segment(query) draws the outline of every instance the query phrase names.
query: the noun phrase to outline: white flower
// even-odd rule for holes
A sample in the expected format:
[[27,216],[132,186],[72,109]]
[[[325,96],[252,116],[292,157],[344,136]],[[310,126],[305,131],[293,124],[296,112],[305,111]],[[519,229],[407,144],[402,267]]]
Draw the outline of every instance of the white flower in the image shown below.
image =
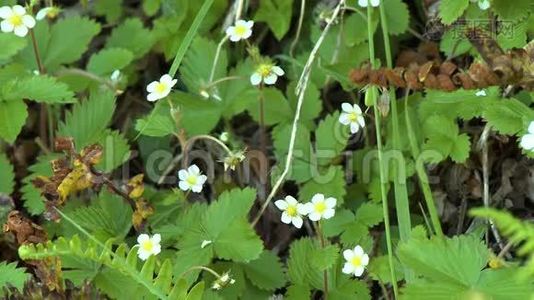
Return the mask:
[[487,96],[487,95],[486,91],[482,89],[482,90],[477,91],[475,94],[478,98],[479,97]]
[[524,149],[530,151],[534,151],[534,121],[533,121],[529,124],[528,129],[528,133],[523,136],[520,141],[520,146]]
[[26,36],[29,28],[33,28],[36,23],[35,19],[30,15],[26,14],[26,9],[20,5],[16,5],[12,7],[6,6],[0,7],[0,18],[4,20],[0,23],[0,27],[1,31],[7,33],[14,32],[14,34],[20,37]]
[[380,0],[358,0],[358,5],[362,7],[367,7],[369,3],[370,3],[372,7],[378,7],[380,4]]
[[212,288],[215,290],[219,290],[224,287],[235,283],[235,280],[230,277],[229,272],[227,272],[222,275],[213,283]]
[[342,270],[343,273],[348,274],[352,274],[357,277],[362,275],[366,266],[368,265],[369,261],[369,257],[364,251],[361,246],[357,245],[353,250],[349,249],[343,251],[343,255],[346,261]]
[[335,208],[337,200],[331,197],[325,199],[325,196],[322,194],[316,194],[312,197],[311,201],[305,204],[309,219],[313,221],[318,221],[321,219],[328,219],[332,218],[335,214]]
[[253,85],[259,85],[263,81],[266,85],[271,85],[276,83],[278,76],[282,76],[286,73],[278,66],[267,63],[264,63],[259,65],[255,72],[251,75],[250,80]]
[[344,125],[350,125],[350,130],[352,134],[358,132],[359,128],[365,127],[365,119],[363,118],[362,111],[357,104],[352,105],[346,102],[342,104],[342,108],[343,112],[340,114],[339,121],[341,123]]
[[58,7],[52,6],[51,7],[47,7],[40,9],[36,15],[36,20],[42,20],[46,18],[53,19],[59,14],[60,10]]
[[281,221],[286,224],[292,223],[296,228],[301,228],[303,224],[302,216],[307,215],[306,207],[304,204],[300,203],[293,197],[289,195],[285,197],[285,200],[278,200],[273,204],[283,212],[281,216]]
[[172,78],[170,75],[166,74],[161,77],[159,81],[154,81],[149,84],[146,88],[148,92],[147,100],[153,102],[160,99],[164,98],[169,95],[172,88],[177,82],[177,80]]
[[146,234],[140,234],[137,239],[138,245],[139,246],[138,253],[138,257],[142,260],[146,260],[152,255],[156,255],[161,252],[161,248],[160,244],[161,238],[160,234],[155,234],[151,237]]
[[201,244],[201,249],[205,248],[206,246],[212,243],[212,241],[210,240],[203,240]]
[[254,24],[254,22],[250,20],[251,21],[237,20],[234,26],[229,26],[226,31],[226,34],[232,42],[237,42],[241,40],[245,40],[249,38],[252,34],[252,28]]
[[196,193],[201,193],[203,185],[207,179],[207,175],[202,175],[199,168],[195,165],[191,165],[187,170],[183,169],[178,172],[179,180],[180,178],[179,186],[181,190],[186,191],[190,190]]
[[110,79],[113,83],[115,83],[119,82],[122,76],[121,72],[120,70],[116,70],[111,74]]
[[481,10],[488,10],[486,9],[490,8],[491,4],[489,0],[471,0],[471,2],[477,2],[478,5]]

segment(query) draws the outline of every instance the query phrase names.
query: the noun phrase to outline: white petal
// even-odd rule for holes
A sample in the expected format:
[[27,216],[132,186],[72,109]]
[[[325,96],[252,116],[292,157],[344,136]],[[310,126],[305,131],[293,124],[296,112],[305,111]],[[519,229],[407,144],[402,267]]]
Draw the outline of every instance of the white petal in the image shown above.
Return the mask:
[[335,198],[331,197],[327,198],[326,197],[325,203],[326,201],[326,206],[329,208],[334,208],[336,206],[337,200]]
[[348,113],[352,113],[353,111],[353,105],[349,104],[351,103],[343,102],[345,103],[342,103],[341,107],[344,112]]
[[311,202],[315,204],[315,203],[319,202],[323,202],[324,200],[324,195],[319,193],[316,194],[312,197]]
[[490,1],[488,0],[484,0],[482,1],[478,1],[478,5],[481,10],[488,10],[486,9],[490,8]]
[[272,85],[276,83],[278,76],[274,73],[272,73],[270,74],[264,78],[264,83],[268,85]]
[[272,73],[273,71],[276,75],[280,76],[283,76],[285,73],[281,67],[277,66],[273,66],[272,69]]
[[486,91],[484,90],[480,90],[476,92],[475,95],[479,97],[487,96]]
[[358,5],[362,7],[367,7],[368,5],[368,0],[358,0]]
[[186,181],[180,181],[179,184],[179,188],[183,191],[187,191],[191,189],[191,185]]
[[526,134],[521,138],[520,145],[523,148],[527,150],[534,150],[534,134]]
[[362,126],[362,128],[365,127],[365,118],[364,120],[363,115],[362,117],[361,115],[357,117],[357,121],[361,128]]
[[12,11],[16,14],[21,16],[26,14],[26,10],[23,6],[19,5],[16,5],[12,7]]
[[324,211],[323,216],[324,219],[328,219],[332,218],[335,214],[335,210],[333,209],[328,209]]
[[5,19],[9,18],[13,13],[11,7],[7,6],[4,6],[0,7],[0,18]]
[[378,7],[380,4],[380,0],[370,0],[372,6],[374,7]]
[[356,104],[354,104],[352,109],[354,113],[355,112],[357,115],[361,115],[362,113],[362,111],[360,107]]
[[248,39],[252,34],[252,30],[249,29],[248,28],[242,36],[242,39]]
[[151,93],[147,95],[147,100],[151,102],[157,101],[157,100],[161,99],[160,94],[156,93]]
[[41,20],[45,19],[48,13],[52,8],[50,7],[46,7],[38,11],[37,15],[36,13],[36,18],[37,20]]
[[141,244],[149,240],[150,238],[148,234],[140,234],[137,239],[137,241],[140,245]]
[[229,39],[231,40],[229,41],[236,42],[237,42],[241,40],[241,37],[235,34],[231,35],[230,35]]
[[278,209],[283,210],[287,209],[288,205],[286,201],[282,200],[278,200],[274,202],[275,205]]
[[350,263],[345,263],[343,268],[342,271],[345,274],[351,274],[351,276],[354,272],[354,266]]
[[154,81],[147,85],[147,89],[146,87],[147,92],[152,93],[155,91],[156,87],[159,83],[158,81]]
[[320,214],[316,212],[311,212],[308,216],[308,218],[312,221],[319,221],[321,218],[321,214]]
[[360,277],[363,273],[364,271],[364,267],[355,267],[354,274],[356,277]]
[[180,180],[186,180],[189,175],[187,171],[184,169],[183,169],[178,172],[178,176]]
[[355,122],[351,122],[350,126],[350,130],[352,134],[354,134],[358,132],[359,130],[359,123]]
[[339,122],[344,125],[348,125],[352,122],[351,121],[349,117],[349,114],[345,113],[341,113],[339,117]]
[[188,169],[189,174],[196,175],[200,174],[200,170],[197,165],[193,164],[194,165],[191,165]]
[[152,242],[155,244],[159,244],[161,241],[161,235],[159,234],[154,234],[152,238]]
[[235,25],[236,27],[241,26],[245,27],[247,26],[247,22],[243,20],[239,20],[237,21],[236,21]]
[[24,37],[26,36],[28,32],[28,28],[26,26],[22,25],[14,28],[14,34],[20,37]]
[[140,248],[138,250],[138,257],[142,260],[146,260],[150,257],[151,253]]
[[165,74],[161,76],[160,81],[161,83],[165,83],[166,85],[170,85],[173,79],[172,78],[169,74]]
[[290,224],[292,220],[292,218],[287,214],[288,213],[284,211],[281,216],[281,221],[286,224]]
[[252,85],[259,85],[261,83],[262,79],[261,75],[257,73],[253,73],[250,78],[250,81]]
[[33,28],[35,26],[36,22],[34,18],[32,16],[28,15],[24,15],[22,18],[23,23],[26,27],[31,28]]
[[355,256],[362,256],[364,253],[363,248],[359,245],[357,245],[354,249],[353,251]]
[[249,27],[247,28],[252,29],[253,25],[254,25],[254,21],[250,20],[246,22],[246,27]]
[[287,195],[285,198],[285,200],[288,204],[295,205],[299,202],[296,199],[290,195]]
[[353,258],[354,256],[354,252],[350,249],[348,249],[343,251],[343,255],[344,259],[350,262]]
[[169,84],[169,89],[170,89],[176,85],[177,81],[177,79],[173,79]]
[[369,256],[367,254],[363,254],[361,258],[361,262],[362,266],[367,266],[369,262]]
[[309,202],[305,204],[302,205],[304,205],[304,209],[306,212],[306,214],[309,214],[313,212],[314,210],[314,204],[310,202]]
[[0,30],[3,32],[8,33],[13,31],[14,29],[14,27],[9,21],[5,20],[1,22],[0,23]]
[[156,255],[160,253],[161,251],[161,245],[157,244],[155,246],[154,244],[152,251],[152,255]]
[[303,219],[299,216],[297,216],[292,218],[292,222],[295,227],[300,229],[301,228],[303,224]]
[[530,123],[528,127],[528,132],[534,134],[534,121],[530,122]]
[[200,193],[202,190],[203,186],[200,184],[195,184],[197,185],[193,185],[191,189],[192,191],[196,193]]
[[233,36],[235,33],[235,27],[233,26],[229,26],[226,30],[225,32],[227,36]]
[[298,204],[297,205],[297,213],[300,215],[307,215],[309,212],[306,206],[306,205],[300,203]]
[[207,180],[207,176],[205,175],[199,175],[197,179],[198,184],[203,185]]

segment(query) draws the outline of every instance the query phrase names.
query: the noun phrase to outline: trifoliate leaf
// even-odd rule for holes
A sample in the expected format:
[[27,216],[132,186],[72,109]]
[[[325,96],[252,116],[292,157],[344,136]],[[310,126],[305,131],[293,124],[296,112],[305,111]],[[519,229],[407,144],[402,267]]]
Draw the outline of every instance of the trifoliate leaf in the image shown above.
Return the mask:
[[409,25],[410,17],[407,4],[401,0],[384,0],[384,7],[388,28],[389,34],[396,35],[404,33],[408,29]]
[[275,36],[278,40],[282,39],[290,28],[291,22],[293,4],[293,0],[265,0],[260,2],[260,7],[256,13],[254,20],[267,23],[269,27],[273,32]]
[[9,195],[13,192],[14,184],[15,184],[14,180],[15,176],[13,167],[5,153],[0,153],[0,194],[4,194]]
[[9,264],[5,261],[0,263],[0,291],[11,286],[15,288],[19,291],[22,292],[25,282],[31,278],[30,274],[25,272],[27,270],[24,268],[18,268],[15,262]]
[[260,257],[246,264],[243,264],[242,267],[248,279],[257,287],[264,290],[274,290],[283,287],[286,282],[284,271],[281,263],[279,257],[270,251],[266,250],[261,253]]
[[151,31],[145,28],[140,20],[136,18],[131,18],[126,20],[112,31],[111,36],[106,40],[106,48],[122,48],[131,51],[136,59],[145,55],[152,47],[154,43],[154,39]]
[[335,114],[329,115],[323,120],[319,124],[316,131],[316,144],[315,151],[318,164],[322,166],[328,165],[333,162],[331,161],[340,155],[347,144],[349,133],[348,129],[338,121],[340,113],[336,112]]
[[50,38],[46,54],[43,59],[43,63],[47,69],[56,69],[59,65],[72,63],[78,60],[87,49],[92,38],[100,32],[100,25],[97,23],[89,19],[80,17],[72,17],[68,18],[62,19],[51,27]]
[[458,127],[453,120],[450,120],[443,116],[439,115],[434,115],[425,121],[423,129],[426,137],[426,141],[423,149],[434,152],[428,152],[428,158],[433,162],[437,162],[449,156],[456,162],[461,163],[465,161],[469,154],[470,146],[469,137],[463,133],[460,136]]
[[21,50],[25,48],[27,44],[27,40],[19,37],[11,33],[0,33],[0,45],[3,45],[0,48],[0,66],[2,63],[2,61],[7,60],[18,53]]
[[14,101],[0,101],[0,138],[11,144],[15,141],[22,128],[26,121],[28,115],[27,108],[26,104],[21,100],[16,100]]
[[439,15],[441,18],[443,23],[447,25],[451,24],[458,19],[462,15],[469,5],[469,0],[442,0],[439,7]]
[[95,74],[100,75],[108,75],[112,73],[116,70],[120,70],[126,67],[133,59],[133,55],[131,51],[125,49],[119,48],[108,48],[101,51],[92,55],[87,66],[87,70]]
[[74,97],[74,93],[70,90],[68,85],[62,82],[57,81],[56,78],[45,75],[39,75],[26,78],[15,82],[13,86],[10,90],[5,92],[4,97],[8,99],[26,99],[50,104],[61,103],[71,103],[75,101]]

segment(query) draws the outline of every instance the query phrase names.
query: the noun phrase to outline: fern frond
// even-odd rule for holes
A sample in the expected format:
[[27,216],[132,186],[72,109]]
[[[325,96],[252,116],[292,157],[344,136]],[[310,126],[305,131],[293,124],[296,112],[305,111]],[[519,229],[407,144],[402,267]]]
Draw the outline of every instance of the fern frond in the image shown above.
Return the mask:
[[507,212],[489,208],[477,208],[471,210],[470,213],[473,216],[491,219],[501,231],[514,245],[518,245],[518,254],[522,256],[528,256],[528,260],[524,268],[526,277],[534,275],[534,224],[524,221],[519,220]]

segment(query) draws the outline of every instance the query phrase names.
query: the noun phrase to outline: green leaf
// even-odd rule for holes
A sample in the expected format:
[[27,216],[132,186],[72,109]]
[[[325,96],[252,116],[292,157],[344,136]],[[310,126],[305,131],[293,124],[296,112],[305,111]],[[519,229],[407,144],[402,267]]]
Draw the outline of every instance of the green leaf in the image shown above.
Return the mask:
[[259,122],[260,116],[259,112],[260,108],[259,98],[261,93],[262,93],[264,108],[264,119],[265,125],[273,125],[285,121],[289,123],[293,116],[288,102],[280,90],[273,88],[265,88],[261,91],[256,89],[246,91],[248,92],[241,96],[251,99],[248,111],[255,121]]
[[50,38],[47,50],[44,56],[43,63],[47,69],[56,69],[59,65],[72,63],[78,60],[87,49],[89,44],[93,37],[97,35],[100,31],[100,25],[97,23],[89,19],[75,16],[63,19],[60,20],[51,27]]
[[324,248],[316,248],[311,255],[311,263],[312,267],[320,271],[323,271],[331,268],[335,263],[339,256],[339,248],[335,245],[329,245]]
[[355,219],[360,223],[366,226],[371,227],[375,226],[382,222],[383,216],[382,205],[378,203],[370,202],[365,202],[360,206],[356,212]]
[[491,126],[502,134],[514,135],[524,131],[526,127],[525,124],[527,124],[534,118],[534,114],[530,108],[514,98],[494,102],[485,109],[483,116]]
[[[220,119],[221,113],[221,107],[220,103],[215,103],[189,93],[185,93],[180,91],[175,91],[171,96],[171,98],[176,107],[180,107],[180,125],[186,132],[188,136],[191,136],[203,134],[207,134],[214,129]],[[202,119],[202,123],[198,121]]]
[[533,8],[532,1],[528,0],[517,0],[513,2],[513,6],[508,0],[493,0],[491,3],[491,9],[498,14],[501,20],[515,21],[519,21],[525,18]]
[[[310,145],[310,133],[306,126],[299,124],[296,134],[294,147],[293,158],[291,164],[290,172],[287,177],[300,183],[305,182],[311,179],[315,174],[312,175],[313,168]],[[275,149],[275,154],[280,166],[284,166],[288,151],[288,147],[292,128],[290,124],[283,123],[276,126],[272,132],[273,142]]]
[[161,4],[161,0],[143,0],[142,6],[143,8],[143,10],[147,16],[152,16],[156,14],[160,8]]
[[21,188],[23,204],[27,211],[33,215],[38,215],[45,211],[45,203],[46,199],[41,195],[41,190],[35,187],[32,182],[33,179],[39,176],[49,177],[53,175],[51,164],[51,161],[59,157],[56,153],[51,155],[47,155],[39,156],[36,163],[32,165],[28,168],[30,174],[22,180],[23,184],[22,188]]
[[106,48],[122,48],[131,51],[136,59],[137,59],[145,55],[152,47],[154,43],[154,39],[150,30],[146,29],[140,19],[136,18],[131,18],[126,20],[120,25],[113,30],[106,42]]
[[27,44],[27,40],[19,37],[11,33],[0,33],[0,45],[3,45],[0,48],[0,66],[2,61],[10,59],[11,57],[15,55],[21,50],[25,48]]
[[26,99],[49,104],[62,103],[71,103],[75,101],[73,92],[69,88],[67,84],[58,81],[53,77],[45,75],[40,75],[36,76],[28,77],[15,82],[14,86],[3,96],[7,99]]
[[108,23],[112,23],[117,21],[120,17],[123,11],[122,6],[123,8],[122,0],[97,0],[94,4],[94,10],[97,15],[101,16],[105,16]]
[[102,50],[99,52],[92,55],[87,66],[87,70],[95,74],[100,75],[108,75],[112,73],[116,70],[120,70],[124,68],[130,64],[133,59],[133,55],[131,51],[125,49],[119,48],[108,48]]
[[234,221],[237,219],[241,219],[245,218],[253,204],[256,197],[256,191],[251,188],[246,188],[241,190],[237,189],[226,191],[219,196],[217,200],[210,205],[203,218],[205,222],[204,227],[211,237],[216,237]]
[[242,265],[244,271],[247,278],[257,287],[264,290],[274,290],[283,287],[286,282],[285,276],[282,264],[278,256],[271,252],[272,251],[264,250],[258,258],[254,260]]
[[[301,108],[301,112],[299,121],[304,124],[310,129],[315,128],[314,119],[318,117],[322,109],[322,103],[319,89],[312,83],[310,82],[307,87],[304,94],[304,100],[303,105]],[[296,109],[298,100],[295,91],[297,85],[297,81],[293,81],[286,87],[286,95],[292,110],[292,117]]]
[[[192,43],[184,58],[182,66],[180,70],[182,75],[183,81],[190,90],[197,94],[211,81],[209,81],[217,49],[217,43],[201,37],[197,37]],[[219,59],[215,69],[213,81],[226,76],[226,72],[228,61],[226,50],[223,48],[219,55]]]
[[454,143],[452,148],[450,154],[449,154],[452,160],[459,163],[464,162],[466,161],[469,156],[470,148],[471,144],[470,139],[468,135],[464,133],[465,134],[460,134],[456,139],[455,143]]
[[302,238],[291,243],[289,254],[289,258],[287,262],[288,270],[288,274],[292,284],[294,284],[306,286],[311,285],[315,287],[322,287],[322,272],[313,267],[311,259],[316,247],[316,246],[312,240],[308,238]]
[[[323,170],[322,169],[320,174],[315,174],[314,177],[303,185],[299,192],[299,198],[304,202],[310,201],[313,196],[318,193],[322,193],[327,197],[332,197],[337,199],[337,206],[340,206],[346,193],[345,185],[346,185],[343,168],[340,166],[331,166]],[[317,173],[317,170],[312,170]]]
[[332,161],[332,160],[340,155],[347,144],[349,133],[348,129],[338,121],[340,113],[338,112],[327,116],[324,120],[320,122],[316,131],[316,152],[318,164],[322,166],[329,165]]
[[[390,284],[391,282],[391,275],[389,265],[389,261],[387,255],[383,255],[381,256],[377,256],[373,257],[370,261],[369,268],[369,272],[372,278],[379,281],[383,283]],[[404,274],[402,268],[402,266],[398,260],[394,258],[394,267],[396,275],[396,280],[400,281],[404,278]]]
[[147,136],[157,137],[161,137],[171,135],[178,131],[175,122],[172,117],[168,103],[163,101],[158,101],[150,114],[136,121],[135,129],[140,133]]
[[439,162],[439,158],[434,153],[438,153],[442,155],[441,160],[449,156],[456,162],[461,163],[465,161],[469,155],[470,146],[469,137],[464,134],[459,134],[459,130],[455,122],[440,115],[434,115],[425,121],[423,129],[426,137],[426,141],[423,148],[428,151],[432,151],[430,159],[434,162]]
[[15,141],[22,128],[26,121],[28,115],[27,108],[26,104],[21,100],[16,101],[10,101],[6,102],[0,101],[0,138],[11,144]]
[[469,0],[442,0],[439,7],[439,16],[441,17],[441,21],[446,25],[450,25],[455,21],[462,15],[469,5]]
[[312,299],[311,294],[310,288],[306,285],[302,285],[292,284],[287,289],[287,291],[285,299],[292,300],[307,300]]
[[115,108],[115,97],[113,93],[109,91],[93,91],[90,98],[80,103],[75,104],[71,111],[67,112],[65,117],[65,121],[59,124],[58,136],[69,137],[73,137],[77,150],[94,143],[100,141],[106,129],[112,118]]
[[8,264],[9,263],[5,262],[0,262],[0,291],[7,287],[12,286],[20,292],[22,292],[25,282],[31,278],[30,274],[26,273],[26,268],[17,268],[17,263],[13,262]]
[[266,22],[278,40],[281,40],[289,30],[291,23],[292,12],[293,4],[293,0],[265,0],[260,2],[260,7],[256,13],[254,20]]
[[10,195],[13,191],[15,183],[14,178],[15,180],[14,170],[12,165],[5,153],[0,153],[0,194]]
[[216,255],[220,258],[237,262],[247,262],[258,258],[263,249],[263,242],[257,235],[249,223],[245,220],[238,220],[225,228],[215,240],[214,243],[214,248]]
[[406,3],[401,0],[384,0],[384,7],[388,28],[389,34],[394,35],[398,35],[404,33],[408,29],[409,25],[410,17],[408,7]]
[[108,131],[102,136],[102,139],[97,143],[103,146],[103,156],[101,162],[96,166],[101,170],[105,172],[110,172],[117,167],[121,165],[129,159],[131,154],[130,147],[126,138],[118,131]]

